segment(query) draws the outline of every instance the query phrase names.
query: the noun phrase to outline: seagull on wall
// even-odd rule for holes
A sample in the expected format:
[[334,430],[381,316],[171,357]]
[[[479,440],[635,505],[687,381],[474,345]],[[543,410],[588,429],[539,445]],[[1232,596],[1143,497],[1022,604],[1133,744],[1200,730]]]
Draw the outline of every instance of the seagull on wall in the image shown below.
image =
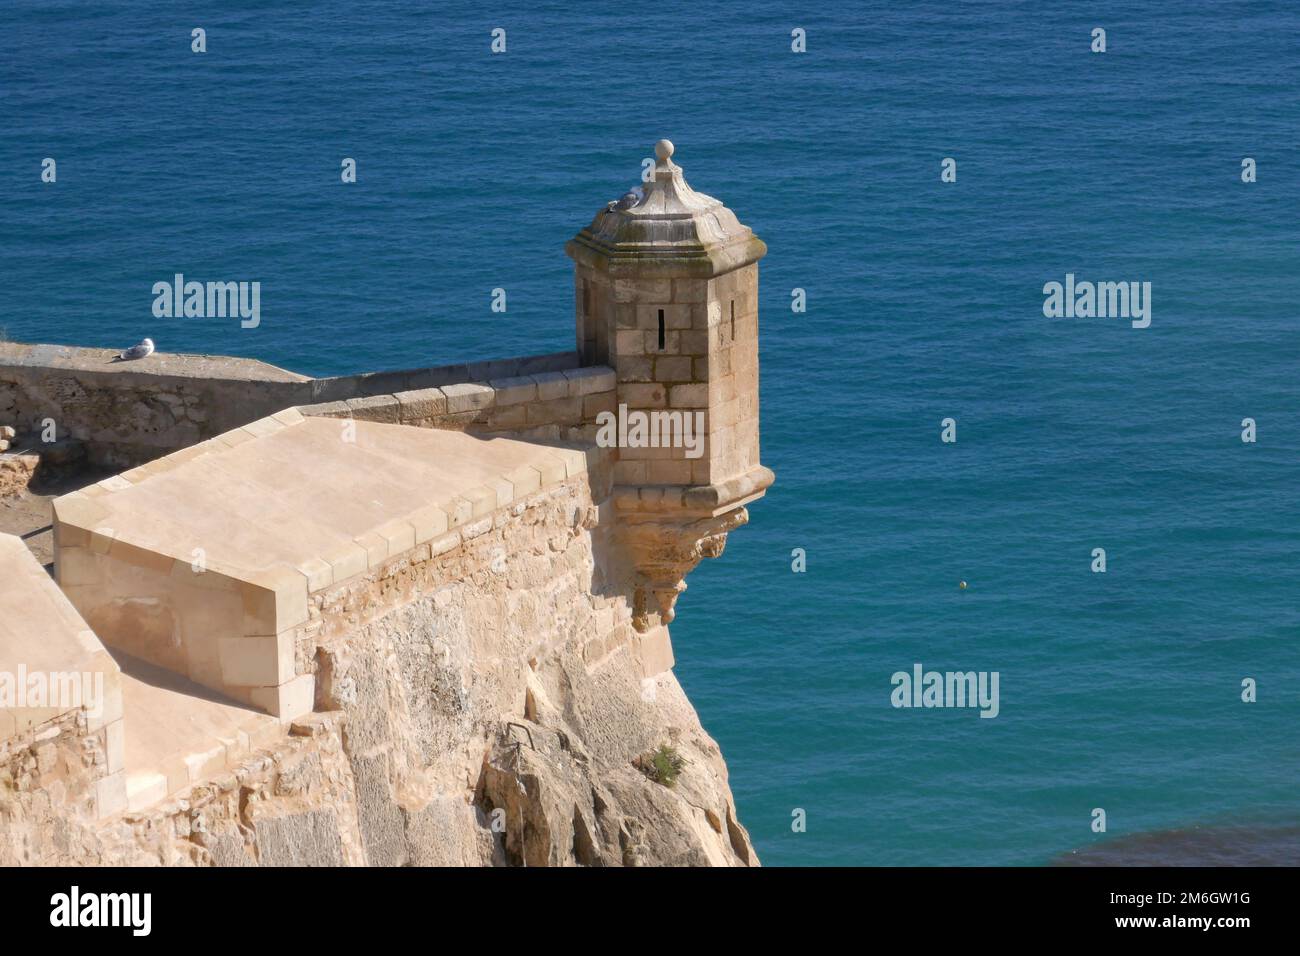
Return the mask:
[[138,344],[118,354],[113,361],[130,361],[144,358],[150,355],[154,352],[155,348],[153,341],[149,338],[145,338]]

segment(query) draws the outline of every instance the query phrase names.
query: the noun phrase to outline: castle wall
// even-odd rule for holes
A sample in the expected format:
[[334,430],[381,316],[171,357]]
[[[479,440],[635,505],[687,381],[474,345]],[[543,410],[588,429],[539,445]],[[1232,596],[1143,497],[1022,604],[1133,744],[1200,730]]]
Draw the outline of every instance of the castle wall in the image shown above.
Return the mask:
[[[700,410],[708,415],[707,400],[708,316],[705,279],[614,278],[579,263],[575,271],[589,283],[598,316],[609,325],[610,364],[618,371],[617,402],[631,411],[653,414],[665,410],[690,414]],[[652,484],[708,484],[709,455],[706,443],[703,456],[691,460],[681,447],[622,448],[616,471],[616,483],[627,485]]]
[[578,291],[578,329],[585,351],[597,350],[596,332],[608,328],[610,364],[617,372],[617,390],[613,405],[652,415],[658,412],[704,413],[704,455],[691,459],[681,447],[623,448],[615,471],[619,485],[710,485],[747,473],[759,465],[758,432],[758,267],[752,264],[712,278],[613,278],[580,262],[574,269]]
[[[317,712],[295,720],[288,732],[242,764],[147,809],[100,824],[69,808],[45,814],[31,854],[0,843],[0,862],[235,865],[574,865],[742,865],[756,863],[727,786],[725,765],[673,676],[666,628],[640,635],[630,623],[635,571],[620,554],[614,517],[605,498],[613,476],[607,453],[592,453],[586,469],[455,527],[444,537],[390,554],[381,565],[310,594],[308,624],[298,636],[294,665],[315,676]],[[637,764],[659,745],[674,746],[688,762],[674,789],[651,781]]]
[[709,410],[709,482],[718,483],[743,474],[760,465],[758,423],[758,266],[753,264],[716,277],[707,284],[708,323],[707,400]]
[[464,430],[479,434],[496,434],[538,440],[592,441],[595,436],[595,418],[601,411],[617,411],[616,379],[613,370],[599,365],[546,372],[363,397],[299,407],[303,415],[372,421],[421,427]]
[[138,464],[195,443],[291,405],[310,400],[312,380],[253,360],[189,355],[152,356],[139,362],[111,363],[112,353],[100,350],[0,342],[0,423],[12,424],[22,433],[42,434],[47,420],[52,421],[59,437],[70,436],[84,443],[91,462],[117,468]]
[[294,647],[310,629],[308,612],[313,595],[421,546],[447,550],[487,515],[586,470],[589,457],[602,462],[605,453],[508,440],[480,440],[463,435],[364,421],[349,434],[332,423],[288,410],[61,497],[54,504],[55,574],[67,598],[108,645],[285,720],[312,709],[312,677]]
[[159,353],[136,362],[112,362],[113,353],[105,350],[0,342],[0,424],[12,424],[22,433],[40,435],[47,420],[54,422],[58,437],[70,436],[84,443],[91,463],[120,469],[138,465],[291,407],[463,383],[558,372],[578,365],[575,351],[402,371],[370,373],[314,379],[253,360],[230,357]]

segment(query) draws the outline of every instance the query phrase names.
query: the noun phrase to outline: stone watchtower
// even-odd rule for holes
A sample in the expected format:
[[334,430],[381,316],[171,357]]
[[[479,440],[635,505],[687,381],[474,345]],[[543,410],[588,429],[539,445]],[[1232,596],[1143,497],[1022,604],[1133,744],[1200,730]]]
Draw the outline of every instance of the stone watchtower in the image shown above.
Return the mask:
[[758,262],[767,247],[718,200],[691,190],[673,159],[673,143],[661,139],[654,148],[657,158],[653,179],[610,204],[565,247],[575,264],[577,344],[584,365],[608,365],[616,371],[618,401],[631,419],[636,412],[662,424],[681,422],[684,414],[703,424],[703,443],[661,442],[659,447],[633,447],[636,442],[620,440],[614,470],[614,502],[643,579],[638,589],[636,626],[641,630],[672,620],[675,597],[685,586],[683,577],[702,557],[720,554],[728,531],[748,520],[744,505],[761,496],[775,478],[759,459],[758,338]]

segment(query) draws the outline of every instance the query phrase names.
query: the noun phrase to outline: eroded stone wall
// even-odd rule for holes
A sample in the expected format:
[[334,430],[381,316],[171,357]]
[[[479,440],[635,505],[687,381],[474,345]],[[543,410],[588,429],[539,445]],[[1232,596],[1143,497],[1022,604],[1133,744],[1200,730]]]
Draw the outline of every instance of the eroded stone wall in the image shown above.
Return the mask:
[[114,362],[111,351],[0,342],[0,420],[13,423],[21,434],[41,436],[51,422],[58,437],[72,437],[82,442],[93,464],[111,467],[128,467],[188,446],[310,398],[311,379],[251,360],[193,355],[155,355],[139,362]]
[[[27,865],[94,858],[99,842],[94,823],[102,806],[121,808],[125,803],[120,764],[121,743],[110,741],[109,735],[122,731],[121,720],[108,724],[89,720],[85,711],[71,711],[0,741],[0,865]],[[105,792],[112,784],[115,788],[112,794]]]

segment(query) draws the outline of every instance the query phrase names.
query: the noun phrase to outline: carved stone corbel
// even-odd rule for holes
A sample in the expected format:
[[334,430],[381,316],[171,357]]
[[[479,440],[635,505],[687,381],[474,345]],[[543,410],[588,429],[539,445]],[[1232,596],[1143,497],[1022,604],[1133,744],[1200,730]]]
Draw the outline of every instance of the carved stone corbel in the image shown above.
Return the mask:
[[685,519],[673,520],[665,515],[628,520],[621,528],[621,536],[629,558],[638,572],[634,601],[633,626],[642,634],[660,624],[669,624],[675,616],[675,603],[679,594],[686,589],[685,577],[704,558],[716,558],[723,553],[728,532],[747,523],[748,513],[744,506],[720,515],[693,520]]

